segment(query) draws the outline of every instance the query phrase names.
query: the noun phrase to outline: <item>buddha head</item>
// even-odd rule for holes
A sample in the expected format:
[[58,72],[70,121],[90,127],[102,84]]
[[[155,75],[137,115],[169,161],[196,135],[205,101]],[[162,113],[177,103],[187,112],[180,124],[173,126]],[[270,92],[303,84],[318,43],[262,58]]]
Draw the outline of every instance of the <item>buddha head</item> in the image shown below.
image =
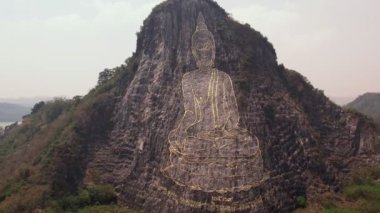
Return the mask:
[[197,25],[196,30],[193,35],[192,38],[192,52],[196,61],[198,68],[202,69],[206,69],[210,68],[214,65],[215,55],[215,42],[212,34],[208,29],[203,16],[202,13],[200,13],[197,20]]

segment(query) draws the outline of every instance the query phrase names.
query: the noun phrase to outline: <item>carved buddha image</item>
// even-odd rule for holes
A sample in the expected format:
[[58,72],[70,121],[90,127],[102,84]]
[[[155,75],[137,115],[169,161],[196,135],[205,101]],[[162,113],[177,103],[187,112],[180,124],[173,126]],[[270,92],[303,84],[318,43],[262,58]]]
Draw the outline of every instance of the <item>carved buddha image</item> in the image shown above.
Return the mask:
[[169,134],[170,165],[163,169],[164,174],[178,184],[194,189],[206,191],[229,192],[244,189],[255,185],[262,180],[263,174],[262,158],[257,137],[252,137],[247,131],[239,126],[239,113],[232,81],[228,74],[215,68],[214,65],[216,48],[214,39],[212,34],[208,29],[202,14],[199,13],[196,30],[192,37],[192,52],[198,68],[185,74],[182,79],[182,90],[184,109],[184,114],[176,127]]

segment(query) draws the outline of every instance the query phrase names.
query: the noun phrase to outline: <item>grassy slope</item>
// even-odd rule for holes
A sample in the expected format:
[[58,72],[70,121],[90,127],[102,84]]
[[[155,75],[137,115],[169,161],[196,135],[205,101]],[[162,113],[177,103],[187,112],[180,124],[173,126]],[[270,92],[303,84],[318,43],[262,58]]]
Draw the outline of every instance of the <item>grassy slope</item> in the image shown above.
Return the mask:
[[128,65],[123,65],[114,69],[115,73],[111,79],[99,85],[83,98],[77,97],[70,100],[57,99],[46,103],[37,111],[25,118],[23,124],[12,129],[4,136],[0,138],[0,178],[0,212],[29,212],[34,209],[49,208],[51,201],[62,199],[71,195],[75,195],[82,190],[81,183],[89,154],[89,148],[92,144],[105,141],[109,131],[112,127],[112,115],[115,105],[134,75],[134,60]]

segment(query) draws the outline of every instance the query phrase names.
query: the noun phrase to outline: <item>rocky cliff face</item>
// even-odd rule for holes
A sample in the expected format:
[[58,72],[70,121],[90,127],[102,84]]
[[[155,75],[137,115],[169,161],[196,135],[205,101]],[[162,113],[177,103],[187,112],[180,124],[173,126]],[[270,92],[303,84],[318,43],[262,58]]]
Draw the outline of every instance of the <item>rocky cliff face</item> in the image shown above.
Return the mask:
[[[265,37],[247,25],[243,25],[230,18],[227,13],[214,2],[209,0],[169,0],[157,6],[146,20],[139,34],[136,53],[129,63],[134,64],[132,80],[125,89],[123,96],[116,100],[112,121],[114,125],[107,139],[103,139],[92,148],[93,152],[89,157],[84,184],[95,182],[112,184],[118,192],[119,200],[130,206],[143,209],[148,212],[289,212],[297,208],[296,197],[303,196],[307,198],[320,191],[339,190],[342,172],[351,158],[363,154],[373,154],[378,152],[379,144],[376,138],[375,127],[364,118],[344,111],[325,97],[322,92],[313,88],[301,75],[285,68],[277,63],[275,50]],[[209,191],[191,187],[185,184],[179,184],[162,172],[162,168],[170,162],[170,145],[168,139],[169,133],[174,129],[185,112],[181,81],[184,74],[197,68],[191,49],[192,36],[196,28],[198,14],[202,12],[208,29],[214,36],[216,51],[215,68],[223,71],[231,77],[240,116],[240,127],[246,129],[251,136],[257,137],[263,162],[263,178],[248,188],[239,188],[239,183],[235,183],[237,189],[226,191]],[[247,168],[246,174],[257,175],[258,170]],[[209,175],[206,169],[203,175]]]

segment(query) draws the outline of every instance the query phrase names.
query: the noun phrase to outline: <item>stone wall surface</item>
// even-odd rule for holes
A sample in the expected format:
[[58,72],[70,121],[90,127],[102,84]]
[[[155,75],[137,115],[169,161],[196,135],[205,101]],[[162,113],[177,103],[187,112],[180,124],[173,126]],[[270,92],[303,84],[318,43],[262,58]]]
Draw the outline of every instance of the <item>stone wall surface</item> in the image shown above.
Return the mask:
[[[94,155],[88,166],[88,170],[99,175],[98,181],[114,185],[121,201],[132,207],[141,208],[146,212],[290,212],[296,208],[296,197],[307,196],[317,190],[339,190],[341,172],[345,166],[343,161],[360,154],[370,155],[378,151],[374,127],[360,116],[344,111],[325,97],[321,91],[315,89],[298,73],[288,70],[277,63],[275,50],[265,37],[247,25],[243,25],[230,18],[226,12],[211,0],[169,0],[158,5],[144,22],[141,32],[139,33],[135,61],[138,65],[134,77],[114,111],[114,120],[115,126],[107,142],[96,145]],[[191,40],[196,27],[198,14],[202,12],[209,31],[213,34],[216,48],[215,67],[229,75],[233,85],[240,117],[239,127],[247,130],[248,134],[257,138],[262,158],[263,178],[248,187],[242,188],[236,182],[237,190],[217,191],[209,191],[177,183],[161,171],[170,161],[170,145],[168,139],[169,133],[177,127],[185,110],[181,86],[181,81],[184,74],[196,69],[196,63],[191,51]],[[247,165],[243,173],[252,176],[257,175],[257,170]],[[209,175],[204,168],[206,178]]]

